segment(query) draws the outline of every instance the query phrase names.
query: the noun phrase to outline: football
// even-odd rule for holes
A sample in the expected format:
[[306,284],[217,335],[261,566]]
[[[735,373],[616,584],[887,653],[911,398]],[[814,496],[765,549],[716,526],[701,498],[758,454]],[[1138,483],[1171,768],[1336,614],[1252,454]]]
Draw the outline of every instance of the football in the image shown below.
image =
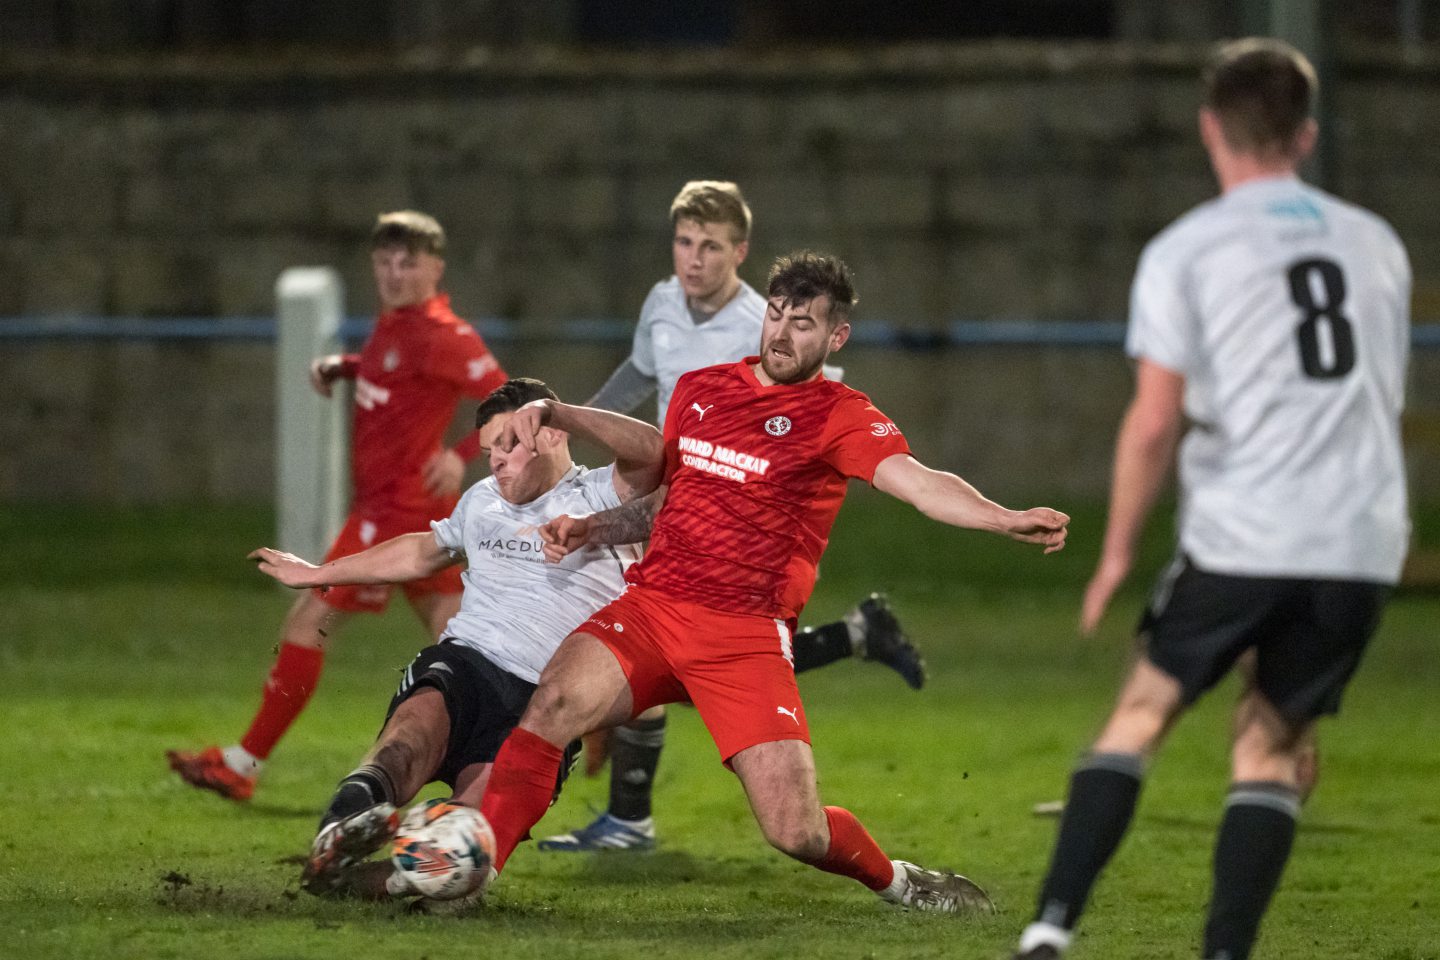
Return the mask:
[[406,814],[394,841],[392,862],[414,891],[424,897],[437,900],[454,900],[483,891],[490,879],[495,847],[494,835],[488,822],[477,809],[444,799],[434,799],[413,808]]

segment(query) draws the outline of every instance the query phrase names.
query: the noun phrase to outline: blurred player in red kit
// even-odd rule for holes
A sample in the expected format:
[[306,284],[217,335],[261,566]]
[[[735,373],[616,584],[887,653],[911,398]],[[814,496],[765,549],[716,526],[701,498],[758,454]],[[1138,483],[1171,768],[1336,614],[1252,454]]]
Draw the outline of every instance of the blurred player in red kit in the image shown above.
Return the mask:
[[[850,478],[865,480],[944,524],[995,532],[1054,551],[1063,547],[1069,517],[1048,508],[1007,511],[955,475],[929,469],[912,457],[902,433],[864,394],[823,376],[822,365],[849,338],[854,291],[848,268],[835,258],[805,252],[778,260],[770,274],[759,356],[698,370],[679,377],[664,427],[665,482],[653,495],[589,517],[559,517],[541,529],[551,560],[587,545],[651,539],[646,557],[627,572],[627,590],[570,634],[548,665],[522,718],[497,755],[481,807],[495,834],[497,870],[548,807],[565,745],[581,733],[622,723],[657,703],[693,702],[726,764],[740,779],[763,834],[777,849],[809,865],[855,879],[889,902],[948,913],[991,908],[985,893],[968,879],[889,858],[849,810],[821,806],[805,711],[796,685],[791,642],[796,621],[813,588],[815,571]],[[516,411],[497,443],[533,446],[551,408],[543,400]]]
[[[371,234],[371,261],[381,313],[360,354],[319,356],[311,365],[311,386],[325,398],[338,378],[355,381],[352,456],[353,500],[350,513],[325,560],[353,554],[402,534],[428,530],[431,521],[448,517],[457,503],[466,463],[479,454],[478,436],[472,431],[451,450],[442,443],[461,396],[482,399],[506,380],[506,375],[474,329],[451,311],[448,295],[438,291],[444,270],[445,234],[437,220],[420,212],[400,211],[380,215]],[[166,753],[171,766],[187,783],[238,801],[249,800],[267,756],[306,705],[317,684],[329,642],[353,614],[385,610],[391,586],[343,586],[303,593],[292,606],[282,628],[278,655],[264,688],[260,708],[238,745]],[[462,588],[459,569],[446,568],[432,577],[403,584],[404,593],[432,641],[458,610]]]

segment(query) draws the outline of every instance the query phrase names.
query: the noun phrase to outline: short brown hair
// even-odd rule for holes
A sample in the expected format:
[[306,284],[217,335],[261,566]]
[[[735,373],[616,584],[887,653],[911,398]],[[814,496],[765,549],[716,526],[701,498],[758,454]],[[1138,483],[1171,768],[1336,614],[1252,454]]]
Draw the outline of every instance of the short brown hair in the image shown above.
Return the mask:
[[1313,65],[1299,50],[1279,40],[1253,37],[1223,43],[1216,47],[1204,72],[1205,104],[1219,119],[1226,141],[1232,149],[1264,154],[1288,151],[1311,111],[1318,89],[1318,81]]
[[410,209],[379,214],[371,234],[371,249],[402,246],[412,253],[423,252],[443,258],[446,242],[444,230],[436,219],[426,214]]
[[779,257],[773,264],[769,273],[767,288],[767,298],[781,297],[786,305],[808,302],[819,296],[827,296],[830,302],[828,325],[832,328],[847,320],[858,299],[855,293],[853,277],[847,265],[837,257],[806,250]]
[[670,210],[672,227],[683,219],[691,219],[703,224],[719,223],[731,226],[732,242],[739,243],[749,240],[752,223],[752,214],[737,184],[732,182],[699,180],[687,182],[673,201]]

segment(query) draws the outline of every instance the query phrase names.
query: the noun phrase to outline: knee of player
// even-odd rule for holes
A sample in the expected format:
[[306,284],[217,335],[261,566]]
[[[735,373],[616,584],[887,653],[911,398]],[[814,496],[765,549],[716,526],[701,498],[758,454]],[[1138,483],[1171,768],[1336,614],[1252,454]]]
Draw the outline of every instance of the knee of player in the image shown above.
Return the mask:
[[762,830],[767,841],[778,850],[786,855],[803,862],[812,863],[823,859],[828,851],[829,839],[827,832],[805,823],[791,822],[789,823],[762,823]]
[[562,733],[574,724],[577,705],[575,696],[561,684],[542,681],[532,695],[522,720],[523,726],[552,740],[558,735],[563,742],[572,739],[574,735]]

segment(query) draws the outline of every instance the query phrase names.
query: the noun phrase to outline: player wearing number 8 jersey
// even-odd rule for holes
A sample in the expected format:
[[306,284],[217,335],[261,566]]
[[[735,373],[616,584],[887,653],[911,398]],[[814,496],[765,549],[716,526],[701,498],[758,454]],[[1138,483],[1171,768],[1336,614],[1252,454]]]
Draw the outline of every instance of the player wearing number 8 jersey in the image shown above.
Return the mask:
[[1065,950],[1093,884],[1129,827],[1147,761],[1177,716],[1245,656],[1254,666],[1235,718],[1230,787],[1218,836],[1203,957],[1230,960],[1247,958],[1290,851],[1300,805],[1303,763],[1317,717],[1335,712],[1401,569],[1409,529],[1399,427],[1408,351],[1409,266],[1402,244],[1381,218],[1302,183],[1295,174],[1318,136],[1309,112],[1316,88],[1314,70],[1301,54],[1277,40],[1244,40],[1222,46],[1208,71],[1199,130],[1223,194],[1181,218],[1147,246],[1135,275],[1127,350],[1138,362],[1136,391],[1117,440],[1109,519],[1100,564],[1085,593],[1081,629],[1092,632],[1129,569],[1141,530],[1177,452],[1181,505],[1178,556],[1158,584],[1139,628],[1140,652],[1105,728],[1076,770],[1035,920],[1022,934],[1017,958],[1051,960]]
[[[770,277],[760,356],[682,376],[670,406],[664,432],[665,484],[656,497],[588,518],[558,518],[541,530],[550,560],[592,543],[628,543],[651,532],[649,508],[661,501],[648,555],[626,575],[630,587],[568,636],[550,662],[520,723],[499,752],[481,806],[495,833],[498,869],[545,810],[565,745],[573,736],[626,721],[649,706],[682,700],[693,702],[725,761],[741,781],[763,834],[775,847],[806,864],[855,879],[891,902],[951,912],[990,906],[982,891],[966,879],[889,859],[853,814],[839,807],[821,807],[808,732],[790,657],[789,632],[814,583],[814,572],[849,478],[862,479],[949,525],[993,531],[1056,551],[1064,544],[1068,517],[1048,508],[1011,512],[986,499],[957,476],[928,469],[910,456],[904,439],[861,393],[822,378],[825,358],[847,341],[854,293],[847,267],[833,258],[804,253],[777,261]],[[552,412],[541,402],[519,410],[497,442],[529,444]]]

